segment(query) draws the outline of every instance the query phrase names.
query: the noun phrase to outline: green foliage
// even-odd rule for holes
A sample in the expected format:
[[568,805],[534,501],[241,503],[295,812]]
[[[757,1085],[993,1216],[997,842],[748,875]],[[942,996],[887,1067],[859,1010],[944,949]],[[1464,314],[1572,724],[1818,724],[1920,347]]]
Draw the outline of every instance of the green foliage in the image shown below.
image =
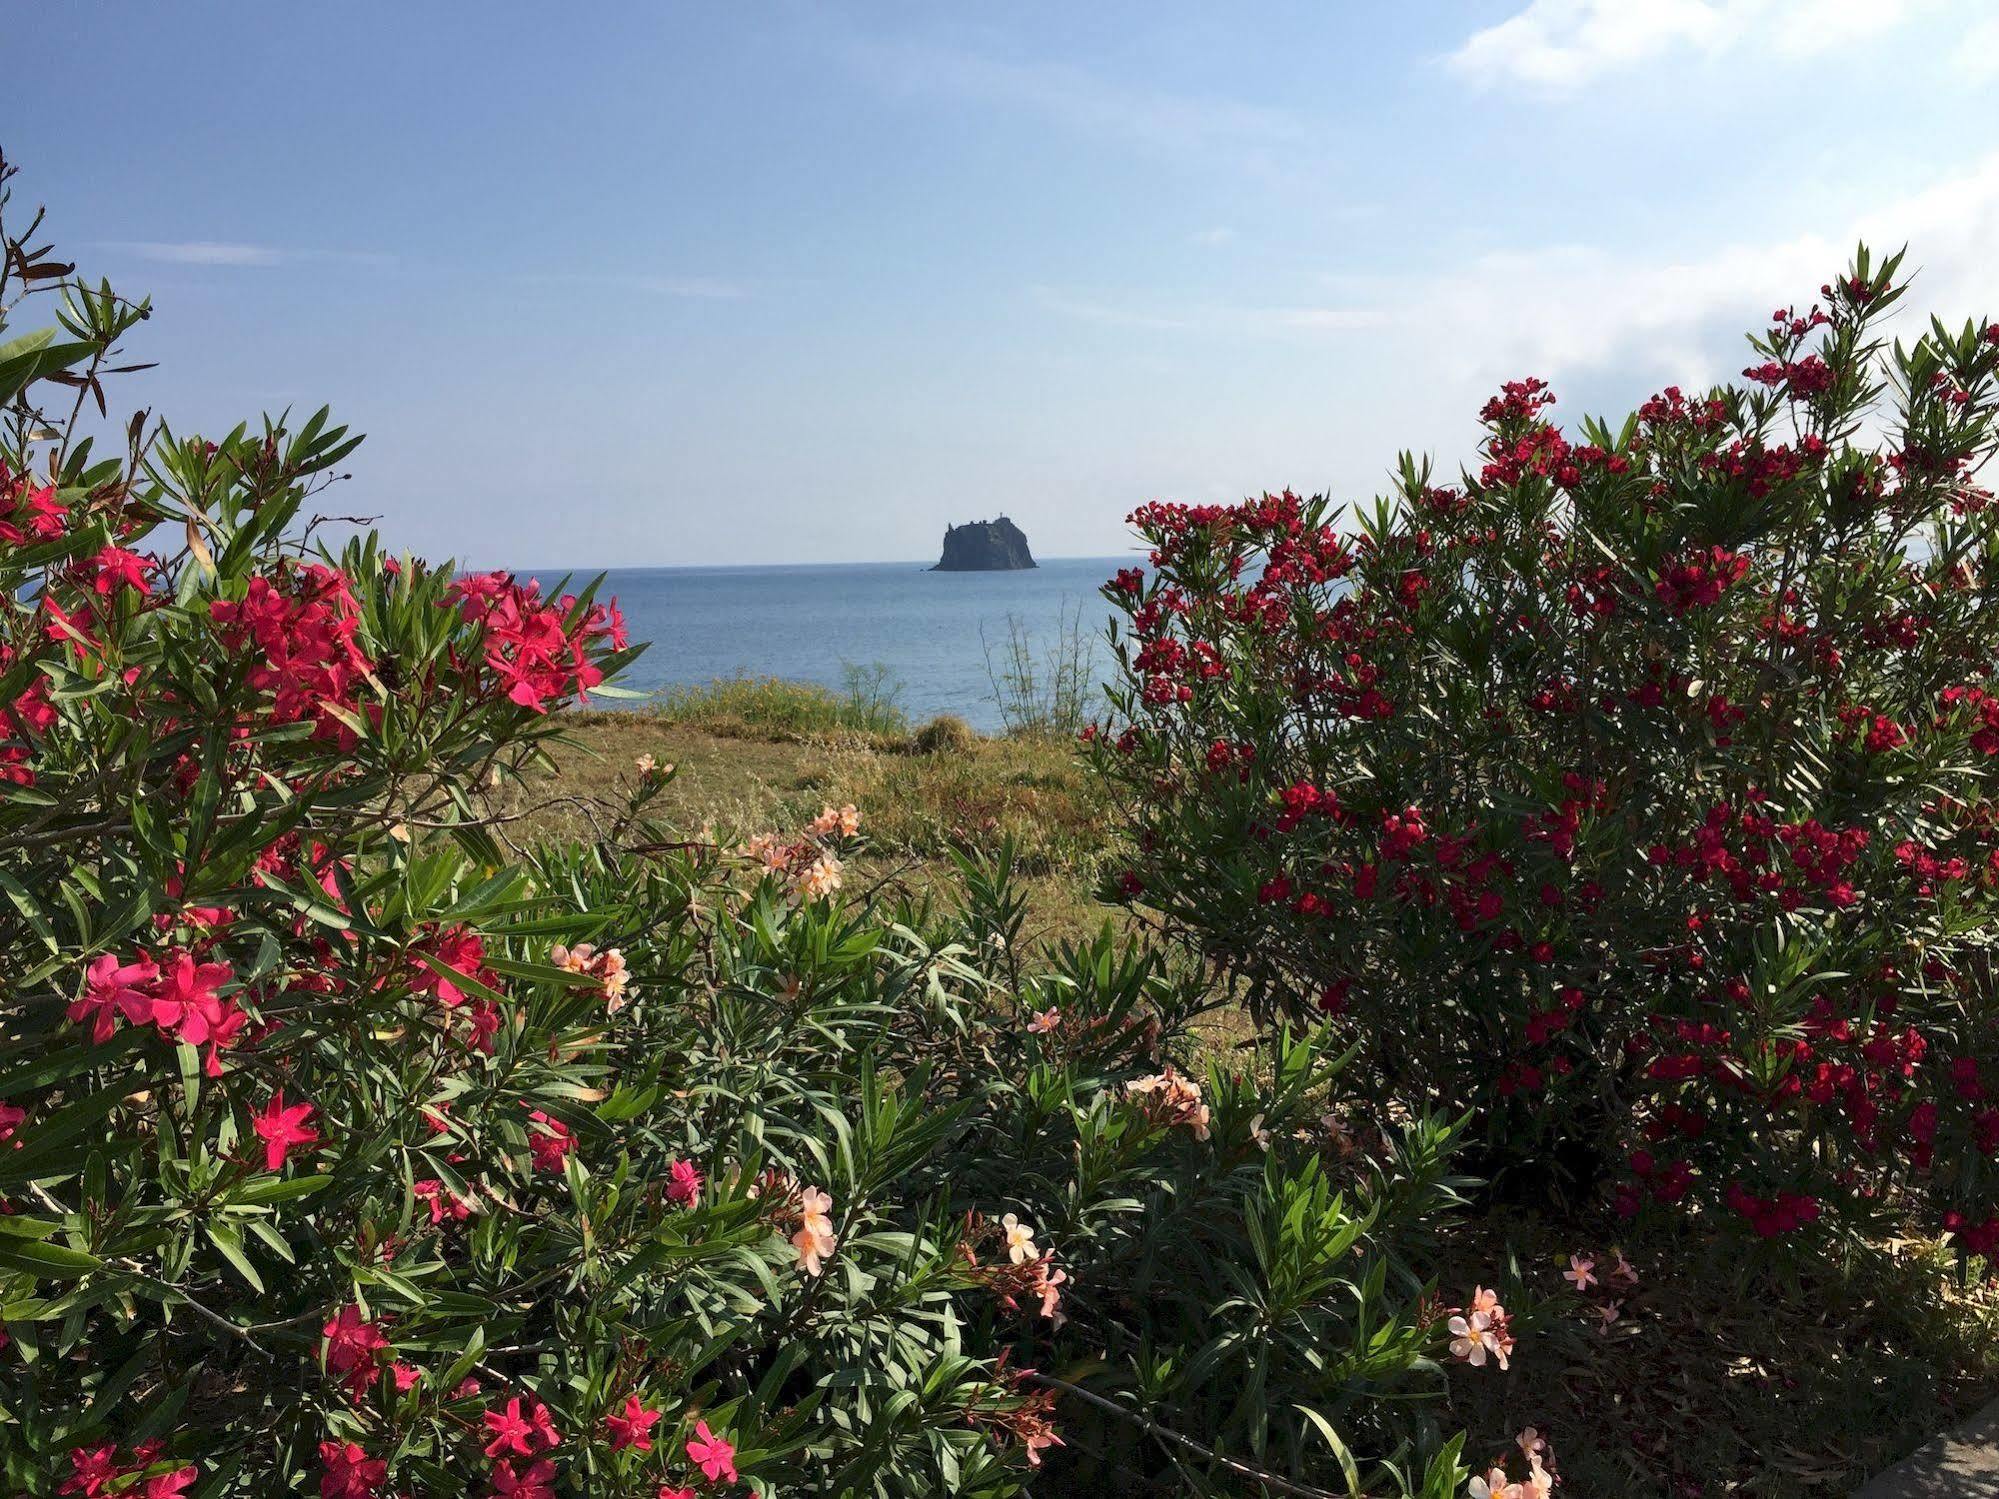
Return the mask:
[[[11,286],[59,295],[62,331],[0,342],[0,693],[10,728],[0,756],[0,1219],[0,1473],[12,1493],[657,1495],[661,1492],[1009,1496],[1120,1471],[1202,1493],[1264,1471],[1357,1491],[1451,1493],[1459,1449],[1425,1415],[1443,1335],[1423,1268],[1428,1230],[1457,1199],[1446,1126],[1415,1112],[1374,1152],[1347,1149],[1335,1125],[1341,1064],[1322,1029],[1279,1036],[1267,1078],[1191,1066],[1205,987],[1110,933],[1046,954],[1024,950],[1013,854],[965,859],[955,903],[845,906],[832,893],[854,832],[838,816],[747,852],[689,838],[656,815],[672,771],[642,766],[589,839],[533,844],[494,796],[544,760],[559,714],[632,660],[614,606],[388,555],[371,535],[329,552],[299,519],[357,440],[322,413],[201,440],[135,420],[123,458],[96,460],[59,394],[89,395],[141,312],[8,238]],[[798,698],[748,683],[719,694],[769,723],[805,713]]]
[[899,689],[878,666],[846,668],[846,684],[841,692],[815,684],[764,677],[720,677],[702,686],[668,689],[661,697],[657,711],[670,722],[692,726],[721,736],[754,739],[808,739],[850,736],[873,740],[901,738],[909,727],[897,700]]

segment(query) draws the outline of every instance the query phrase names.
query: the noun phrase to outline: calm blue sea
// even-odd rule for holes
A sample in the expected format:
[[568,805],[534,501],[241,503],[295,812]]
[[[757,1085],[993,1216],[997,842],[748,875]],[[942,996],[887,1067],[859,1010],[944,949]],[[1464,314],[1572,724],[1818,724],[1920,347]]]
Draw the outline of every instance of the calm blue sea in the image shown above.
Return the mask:
[[[1001,727],[980,633],[998,649],[1006,640],[1010,615],[1036,636],[1038,658],[1064,618],[1080,608],[1083,632],[1100,643],[1109,610],[1096,590],[1133,557],[1099,559],[1043,559],[1034,571],[939,574],[918,563],[609,569],[604,592],[617,595],[633,639],[652,643],[622,686],[650,691],[741,673],[843,686],[845,666],[883,664],[900,687],[899,704],[916,722],[943,712],[959,714],[984,731]],[[552,586],[561,574],[521,570]]]

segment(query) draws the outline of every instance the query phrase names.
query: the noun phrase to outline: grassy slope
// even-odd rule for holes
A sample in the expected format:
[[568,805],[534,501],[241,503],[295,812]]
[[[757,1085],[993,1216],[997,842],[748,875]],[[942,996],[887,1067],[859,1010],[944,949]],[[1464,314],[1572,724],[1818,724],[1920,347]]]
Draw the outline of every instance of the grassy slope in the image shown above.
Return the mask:
[[[1710,1242],[1696,1224],[1635,1238],[1611,1221],[1563,1223],[1503,1208],[1476,1214],[1445,1243],[1444,1296],[1461,1300],[1475,1283],[1500,1284],[1508,1302],[1531,1317],[1511,1371],[1455,1369],[1447,1423],[1470,1427],[1469,1458],[1495,1457],[1522,1426],[1535,1425],[1555,1443],[1570,1493],[1578,1495],[1841,1494],[1989,1396],[1999,1375],[1999,1308],[1989,1287],[1959,1288],[1935,1245],[1904,1242],[1859,1251],[1846,1272],[1787,1287]],[[661,812],[692,831],[710,823],[720,837],[797,827],[826,804],[860,806],[870,847],[850,868],[851,889],[891,881],[919,891],[943,881],[950,843],[992,850],[1011,834],[1033,899],[1028,932],[1057,939],[1094,930],[1106,914],[1090,895],[1111,824],[1065,739],[972,739],[932,753],[913,752],[913,733],[894,714],[788,684],[737,683],[676,697],[652,712],[572,714],[551,793],[618,799],[640,753],[679,767]],[[1621,1239],[1644,1278],[1613,1327],[1600,1330],[1589,1305],[1568,1295],[1558,1272],[1572,1249],[1601,1252]],[[587,833],[582,812],[556,806],[533,819],[544,832]],[[1240,1027],[1217,1028],[1216,1055],[1242,1064]]]
[[[571,714],[565,743],[553,749],[559,772],[548,793],[619,801],[641,753],[677,769],[655,810],[662,819],[691,830],[711,825],[719,837],[734,840],[760,830],[794,831],[826,805],[855,804],[862,812],[867,851],[849,866],[850,887],[864,890],[888,880],[918,891],[934,886],[947,873],[952,845],[994,852],[1011,836],[1030,901],[1029,934],[1061,939],[1094,931],[1109,913],[1091,895],[1109,826],[1067,740],[983,737],[928,753],[914,752],[910,734],[801,724],[795,716],[744,719],[739,701],[715,712],[685,701],[653,712]],[[537,815],[529,826],[547,833],[588,834],[587,818],[580,808],[559,805]]]

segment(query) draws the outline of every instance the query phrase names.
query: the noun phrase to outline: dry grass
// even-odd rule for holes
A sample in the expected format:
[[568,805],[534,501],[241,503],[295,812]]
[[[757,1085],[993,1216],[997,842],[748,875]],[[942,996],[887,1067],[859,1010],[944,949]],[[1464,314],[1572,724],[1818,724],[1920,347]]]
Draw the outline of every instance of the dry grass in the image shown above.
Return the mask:
[[[1069,939],[1092,933],[1111,912],[1091,894],[1109,830],[1101,800],[1078,764],[1070,741],[1028,736],[995,738],[945,736],[939,750],[918,752],[911,737],[843,727],[808,733],[795,715],[745,716],[739,695],[706,716],[680,711],[572,713],[552,751],[558,772],[547,785],[529,787],[530,804],[560,796],[617,804],[628,794],[639,754],[676,767],[671,783],[654,806],[655,816],[690,831],[708,827],[727,839],[766,829],[794,830],[827,805],[855,804],[863,813],[867,850],[849,869],[855,889],[892,885],[918,894],[938,888],[948,877],[952,847],[993,854],[1010,839],[1030,905],[1030,932]],[[550,836],[588,836],[588,813],[570,802],[549,806],[526,823],[527,830]]]
[[[1737,1239],[1719,1240],[1693,1222],[1639,1237],[1612,1221],[1561,1224],[1520,1210],[1496,1209],[1470,1218],[1447,1238],[1444,1295],[1462,1301],[1475,1282],[1496,1286],[1515,1317],[1519,1342],[1508,1373],[1457,1366],[1452,1369],[1451,1417],[1469,1428],[1468,1459],[1491,1459],[1531,1424],[1553,1444],[1569,1493],[1592,1496],[1841,1495],[1916,1449],[1938,1429],[1971,1414],[1999,1389],[1993,1339],[1999,1331],[1999,1299],[1989,1285],[1959,1286],[1952,1256],[1931,1240],[1856,1246],[1845,1261],[1782,1274]],[[1575,1296],[1561,1274],[1572,1252],[1594,1253],[1603,1269],[1610,1246],[1621,1243],[1641,1278],[1635,1290]],[[1612,1298],[1620,1302],[1617,1321],[1604,1326],[1597,1309]]]

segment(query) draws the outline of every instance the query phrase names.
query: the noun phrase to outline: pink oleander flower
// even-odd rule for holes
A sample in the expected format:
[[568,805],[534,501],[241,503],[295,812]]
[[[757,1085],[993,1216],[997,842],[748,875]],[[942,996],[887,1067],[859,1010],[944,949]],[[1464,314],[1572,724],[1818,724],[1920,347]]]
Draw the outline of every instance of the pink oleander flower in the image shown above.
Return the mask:
[[1036,1279],[1030,1290],[1039,1297],[1039,1316],[1050,1321],[1058,1330],[1067,1320],[1066,1315],[1060,1311],[1061,1292],[1060,1287],[1068,1282],[1066,1271],[1053,1267],[1053,1251],[1043,1253],[1035,1263]]
[[752,836],[739,850],[742,856],[762,864],[766,870],[775,873],[786,871],[791,862],[792,849],[771,833],[759,833]]
[[1620,1319],[1622,1302],[1614,1300],[1599,1308],[1598,1314],[1600,1318],[1599,1332],[1607,1334],[1611,1326]]
[[1004,1241],[1011,1263],[1018,1265],[1039,1257],[1039,1251],[1034,1243],[1032,1226],[1021,1222],[1016,1214],[1009,1212],[1001,1219]]
[[448,1190],[440,1179],[429,1178],[413,1182],[413,1192],[416,1199],[427,1204],[431,1226],[437,1226],[448,1216],[460,1222],[470,1217],[474,1205]]
[[483,1449],[487,1457],[533,1456],[537,1450],[553,1449],[560,1444],[560,1436],[545,1405],[534,1400],[524,1414],[521,1397],[509,1397],[505,1408],[483,1412],[482,1420],[492,1436]]
[[1639,1284],[1640,1276],[1630,1264],[1621,1250],[1613,1250],[1615,1263],[1607,1275],[1609,1281],[1623,1288],[1634,1288]]
[[735,1448],[728,1440],[713,1433],[704,1419],[697,1423],[695,1437],[686,1443],[687,1457],[696,1464],[710,1482],[736,1482],[738,1477],[734,1462]]
[[321,1499],[370,1499],[379,1494],[387,1476],[386,1460],[369,1458],[360,1444],[323,1441],[318,1445],[323,1471],[320,1489]]
[[1597,1280],[1593,1272],[1596,1263],[1594,1258],[1573,1254],[1569,1258],[1569,1269],[1563,1272],[1564,1278],[1572,1281],[1577,1291],[1581,1292],[1596,1284]]
[[692,1205],[699,1198],[704,1180],[701,1171],[690,1161],[675,1158],[669,1166],[669,1180],[666,1190],[668,1200],[682,1206]]
[[544,1458],[534,1462],[524,1471],[517,1471],[509,1460],[496,1463],[491,1476],[492,1492],[496,1499],[556,1499],[555,1483],[557,1468],[552,1460]]
[[1026,1029],[1030,1034],[1047,1034],[1056,1030],[1061,1023],[1062,1015],[1059,1008],[1052,1007],[1042,1012],[1036,1013],[1027,1024]]
[[98,1045],[111,1039],[117,1017],[122,1016],[130,1024],[144,1024],[153,1018],[153,997],[149,990],[159,977],[159,970],[153,960],[143,957],[129,963],[121,963],[117,957],[107,954],[93,961],[86,972],[86,993],[67,1008],[67,1019],[73,1023],[91,1022],[91,1040]]

